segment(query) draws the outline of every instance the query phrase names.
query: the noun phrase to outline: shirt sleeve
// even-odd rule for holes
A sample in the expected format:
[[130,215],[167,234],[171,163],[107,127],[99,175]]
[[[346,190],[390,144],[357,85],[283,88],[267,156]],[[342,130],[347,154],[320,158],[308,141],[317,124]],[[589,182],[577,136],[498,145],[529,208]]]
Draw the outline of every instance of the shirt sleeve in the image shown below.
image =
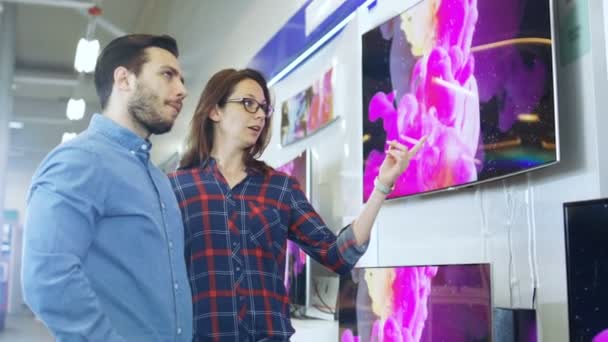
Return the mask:
[[23,292],[25,301],[35,313],[53,333],[58,340],[81,341],[100,341],[125,342],[114,329],[101,307],[98,298],[82,268],[82,260],[85,258],[95,236],[95,223],[103,213],[103,204],[107,183],[103,176],[100,160],[92,152],[73,147],[61,147],[46,158],[35,174],[28,196],[28,203],[24,237],[22,276]]
[[353,232],[352,225],[348,225],[342,229],[337,236],[329,229],[309,202],[297,181],[291,178],[289,179],[291,189],[290,204],[291,210],[288,237],[295,242],[314,259],[335,272],[339,274],[344,274],[350,271],[359,259],[367,250],[368,242],[362,245],[358,245]]

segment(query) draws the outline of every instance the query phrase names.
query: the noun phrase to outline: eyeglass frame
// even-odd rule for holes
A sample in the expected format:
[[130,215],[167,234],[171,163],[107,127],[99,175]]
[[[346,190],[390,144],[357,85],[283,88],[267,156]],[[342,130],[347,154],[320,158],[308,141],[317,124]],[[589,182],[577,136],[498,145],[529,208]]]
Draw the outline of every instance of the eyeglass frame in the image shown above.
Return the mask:
[[[224,103],[240,103],[247,112],[251,114],[256,114],[260,108],[261,108],[265,115],[265,118],[269,118],[273,115],[274,107],[271,105],[266,103],[262,103],[258,102],[255,98],[247,97],[240,97],[238,98],[227,99]],[[252,101],[257,104],[257,108],[253,112],[249,110],[245,104],[246,100]]]

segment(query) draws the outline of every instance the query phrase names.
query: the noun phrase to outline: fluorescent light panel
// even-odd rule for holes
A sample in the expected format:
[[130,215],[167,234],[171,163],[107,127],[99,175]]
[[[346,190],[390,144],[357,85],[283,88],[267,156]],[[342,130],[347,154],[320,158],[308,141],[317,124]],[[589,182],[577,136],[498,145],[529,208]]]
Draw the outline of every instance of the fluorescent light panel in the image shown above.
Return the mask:
[[86,104],[84,99],[77,99],[71,98],[68,102],[66,111],[66,115],[69,120],[81,120],[84,116],[85,112]]
[[90,73],[94,71],[97,57],[100,49],[100,45],[98,40],[92,40],[90,41],[84,38],[81,38],[78,43],[74,63],[74,68],[79,72]]
[[15,121],[10,121],[9,124],[9,128],[12,129],[23,129],[24,125],[24,123],[23,122]]

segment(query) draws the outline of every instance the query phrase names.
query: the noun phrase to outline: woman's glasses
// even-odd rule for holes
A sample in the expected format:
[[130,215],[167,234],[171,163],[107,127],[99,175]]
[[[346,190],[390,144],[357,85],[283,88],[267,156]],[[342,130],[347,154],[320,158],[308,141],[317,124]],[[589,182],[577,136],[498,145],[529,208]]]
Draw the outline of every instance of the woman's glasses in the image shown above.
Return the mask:
[[261,108],[265,114],[265,117],[268,118],[272,115],[273,111],[273,107],[271,105],[264,103],[260,103],[256,100],[252,98],[244,97],[239,98],[235,98],[226,100],[226,103],[241,103],[246,111],[252,114],[254,114]]

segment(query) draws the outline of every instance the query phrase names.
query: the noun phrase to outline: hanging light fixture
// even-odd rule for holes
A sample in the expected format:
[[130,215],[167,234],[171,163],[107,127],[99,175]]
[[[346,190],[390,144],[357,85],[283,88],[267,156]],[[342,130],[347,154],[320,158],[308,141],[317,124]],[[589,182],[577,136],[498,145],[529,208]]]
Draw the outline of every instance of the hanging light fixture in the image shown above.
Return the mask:
[[77,135],[77,133],[73,132],[64,132],[62,136],[61,143],[63,143],[68,141],[76,137]]
[[100,49],[100,45],[98,40],[88,40],[84,38],[81,38],[78,43],[74,63],[74,68],[79,72],[90,73],[94,71],[97,57]]
[[84,99],[81,98],[79,99],[70,98],[67,105],[66,111],[66,115],[69,120],[81,120],[84,116],[86,107],[86,103]]
[[89,18],[89,22],[87,26],[86,36],[80,39],[77,45],[74,63],[74,68],[79,72],[90,73],[94,71],[96,62],[100,49],[100,45],[99,40],[92,38],[94,34],[96,19],[101,15],[102,11],[99,6],[93,6],[88,9]]

